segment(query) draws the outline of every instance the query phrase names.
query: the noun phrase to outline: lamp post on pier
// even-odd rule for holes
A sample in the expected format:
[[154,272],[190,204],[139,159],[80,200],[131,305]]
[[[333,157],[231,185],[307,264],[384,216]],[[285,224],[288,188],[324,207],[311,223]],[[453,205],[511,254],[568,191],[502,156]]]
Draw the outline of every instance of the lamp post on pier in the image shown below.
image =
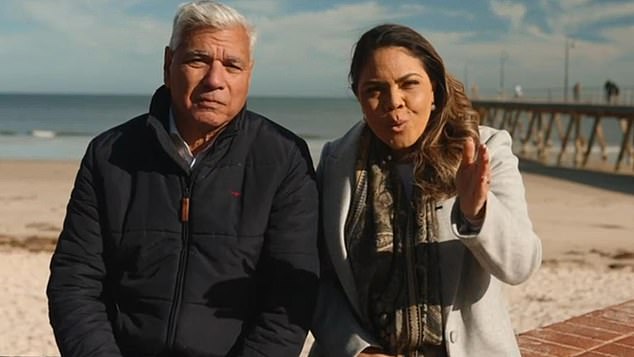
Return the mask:
[[574,48],[574,41],[566,35],[565,42],[565,51],[564,72],[564,102],[568,102],[568,79],[569,59],[569,49]]

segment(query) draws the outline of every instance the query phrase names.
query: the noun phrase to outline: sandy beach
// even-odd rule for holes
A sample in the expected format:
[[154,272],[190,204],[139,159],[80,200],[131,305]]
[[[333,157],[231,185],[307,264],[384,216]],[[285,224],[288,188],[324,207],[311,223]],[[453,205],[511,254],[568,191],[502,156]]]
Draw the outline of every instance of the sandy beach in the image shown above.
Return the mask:
[[[541,269],[527,282],[519,286],[507,287],[508,305],[516,331],[522,332],[586,312],[634,298],[634,219],[634,176],[546,167],[524,161],[521,166],[526,187],[530,215],[544,246],[544,261]],[[51,251],[61,226],[78,162],[0,161],[0,290],[0,355],[14,356],[59,355],[48,321],[45,288]]]

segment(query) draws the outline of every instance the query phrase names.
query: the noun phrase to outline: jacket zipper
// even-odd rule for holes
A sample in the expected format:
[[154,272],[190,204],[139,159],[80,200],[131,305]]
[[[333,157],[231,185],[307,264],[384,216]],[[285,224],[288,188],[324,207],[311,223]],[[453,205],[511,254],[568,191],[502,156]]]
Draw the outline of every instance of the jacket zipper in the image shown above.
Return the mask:
[[183,247],[181,250],[177,270],[177,278],[174,293],[172,306],[170,312],[168,323],[167,340],[167,345],[170,349],[174,348],[175,337],[176,333],[176,319],[179,314],[182,300],[184,280],[188,257],[189,249],[189,232],[190,210],[190,200],[192,188],[192,184],[183,179],[183,195],[181,199],[180,212],[180,218],[182,225],[182,233]]

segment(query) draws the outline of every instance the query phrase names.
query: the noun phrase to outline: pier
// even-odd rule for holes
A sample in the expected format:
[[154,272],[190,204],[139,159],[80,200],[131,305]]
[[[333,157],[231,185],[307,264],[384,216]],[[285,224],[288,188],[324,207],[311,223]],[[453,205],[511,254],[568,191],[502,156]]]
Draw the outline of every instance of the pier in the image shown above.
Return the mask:
[[[538,160],[546,164],[554,164],[550,160],[554,159],[556,166],[570,166],[578,168],[588,168],[590,157],[597,154],[592,149],[597,143],[599,159],[594,167],[605,167],[609,157],[603,123],[611,121],[620,128],[619,151],[610,168],[616,172],[626,172],[631,173],[634,169],[634,106],[575,103],[487,100],[473,100],[472,104],[480,115],[481,124],[509,131],[518,147],[516,151],[519,156]],[[590,132],[583,132],[582,127],[586,123],[590,124]],[[567,151],[569,144],[574,147],[570,156]],[[557,144],[553,144],[553,135],[556,135]]]

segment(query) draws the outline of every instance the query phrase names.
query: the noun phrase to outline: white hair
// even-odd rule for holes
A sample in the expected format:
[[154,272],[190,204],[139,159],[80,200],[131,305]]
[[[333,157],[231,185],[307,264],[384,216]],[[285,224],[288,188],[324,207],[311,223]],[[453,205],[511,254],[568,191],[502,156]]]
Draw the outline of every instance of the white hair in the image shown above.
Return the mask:
[[176,50],[183,40],[183,35],[192,30],[202,27],[210,27],[221,30],[236,26],[241,26],[246,30],[249,38],[251,54],[256,41],[256,34],[254,28],[246,19],[246,18],[234,9],[226,5],[210,0],[199,0],[181,4],[178,9],[173,21],[173,26],[169,46],[172,51]]

